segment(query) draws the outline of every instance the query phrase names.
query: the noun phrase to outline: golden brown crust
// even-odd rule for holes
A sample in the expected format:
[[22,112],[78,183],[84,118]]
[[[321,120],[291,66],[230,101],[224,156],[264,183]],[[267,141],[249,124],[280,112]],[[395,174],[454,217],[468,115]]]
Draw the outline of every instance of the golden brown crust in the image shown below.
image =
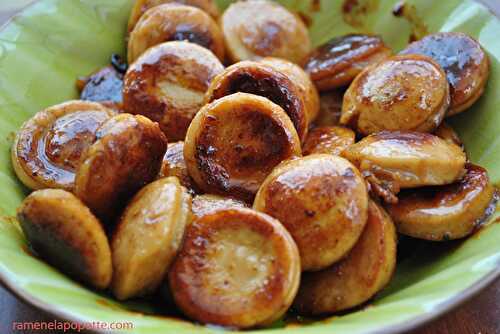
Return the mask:
[[363,69],[388,57],[392,54],[392,50],[386,46],[379,36],[355,34],[350,34],[334,38],[313,51],[303,62],[305,71],[309,74],[319,90],[326,91],[348,85]]
[[280,221],[291,234],[298,246],[301,258],[302,271],[316,271],[326,268],[343,257],[354,245],[363,231],[367,217],[368,196],[365,183],[360,173],[353,165],[343,158],[322,154],[318,154],[285,162],[275,169],[266,179],[259,190],[254,203],[254,209],[266,213]]
[[192,195],[199,193],[195,183],[189,175],[185,161],[183,152],[184,150],[184,142],[180,141],[182,142],[170,143],[163,159],[162,166],[158,175],[158,178],[162,178],[167,177],[174,176],[178,178],[181,185],[187,188],[188,192]]
[[311,46],[307,28],[300,18],[281,5],[272,1],[264,0],[256,0],[252,1],[239,1],[230,5],[221,17],[221,26],[225,39],[228,56],[234,62],[265,57],[277,57],[298,63],[310,52]]
[[155,179],[161,166],[161,162],[167,148],[167,141],[157,124],[142,116],[135,116],[128,114],[120,114],[105,122],[97,132],[97,141],[88,149],[76,174],[75,183],[75,193],[108,226],[113,224],[113,220],[129,198],[134,195],[137,190]]
[[312,154],[325,154],[340,155],[342,151],[351,145],[355,143],[355,132],[348,128],[339,126],[324,126],[320,127],[317,127],[310,130],[306,139],[303,145],[303,154],[304,156]]
[[447,117],[463,111],[471,106],[483,93],[489,74],[489,60],[488,56],[478,42],[466,34],[457,32],[441,32],[429,35],[420,40],[412,43],[407,48],[400,52],[400,54],[422,54],[430,57],[440,64],[446,73],[451,88],[450,92],[451,98],[450,108],[447,113]]
[[137,23],[134,29],[131,33],[128,43],[128,61],[130,65],[143,53],[149,48],[168,41],[186,41],[197,44],[212,51],[220,60],[224,60],[225,54],[225,50],[223,36],[216,22],[206,13],[200,9],[195,7],[176,4],[164,4],[148,9]]
[[415,132],[384,131],[364,138],[360,141],[344,150],[341,155],[358,167],[364,176],[376,178],[389,187],[398,190],[402,188],[412,188],[430,185],[442,185],[451,183],[461,178],[465,172],[464,166],[466,161],[465,153],[456,145],[450,144],[438,137],[430,134]]
[[470,164],[466,166],[467,172],[463,178],[457,182],[446,186],[422,188],[400,194],[398,204],[387,207],[400,233],[417,238],[435,241],[443,241],[462,238],[472,233],[477,226],[481,223],[486,211],[492,202],[495,190],[488,177],[487,171],[479,166]]
[[328,314],[352,308],[365,302],[386,286],[392,277],[396,263],[396,253],[397,239],[394,224],[383,208],[370,201],[368,219],[366,226],[358,242],[351,251],[346,258],[327,269],[319,272],[303,274],[301,285],[293,306],[299,312],[305,314]]
[[387,59],[367,68],[357,76],[345,93],[344,98],[340,123],[352,127],[362,134],[366,135],[384,130],[397,131],[409,131],[430,132],[434,131],[443,119],[450,102],[449,86],[445,73],[439,65],[429,57],[420,55],[399,55]]
[[11,158],[13,167],[18,177],[30,189],[57,188],[72,190],[74,186],[75,173],[79,166],[81,157],[95,140],[95,133],[98,127],[116,113],[98,103],[83,101],[69,101],[43,110],[24,123],[18,132],[11,151]]
[[69,192],[59,189],[37,190],[28,196],[17,210],[17,216],[27,240],[36,252],[48,262],[70,276],[95,288],[102,289],[106,288],[110,283],[112,274],[111,253],[107,238],[99,221],[81,201]]
[[252,61],[243,61],[229,67],[214,78],[206,94],[205,101],[208,103],[225,96],[235,93],[240,92],[253,94],[265,97],[280,106],[288,115],[292,121],[298,134],[300,139],[304,140],[307,133],[310,118],[313,113],[309,116],[304,92],[299,85],[295,84],[288,75],[279,71],[275,68],[263,63]]
[[120,300],[155,292],[163,280],[180,247],[186,226],[191,222],[191,197],[175,176],[158,180],[147,185],[137,193],[128,205],[121,217],[112,240],[113,272],[113,280],[111,286],[114,295]]
[[174,3],[184,5],[193,6],[198,8],[202,10],[211,16],[215,19],[219,17],[220,13],[218,8],[214,0],[136,0],[131,12],[131,14],[128,23],[128,33],[132,32],[140,18],[141,18],[146,11],[153,7],[164,4],[170,3]]
[[317,90],[307,73],[298,65],[289,61],[283,59],[270,57],[266,57],[259,61],[262,63],[268,65],[285,75],[296,85],[301,93],[304,97],[306,113],[308,118],[308,124],[314,122],[318,115],[319,111],[319,95]]
[[204,95],[208,88],[210,83],[215,76],[223,71],[223,66],[220,62],[209,50],[188,42],[168,42],[153,47],[143,54],[128,70],[124,82],[124,108],[126,112],[134,114],[141,114],[159,123],[162,130],[169,140],[184,140],[187,129],[194,116],[204,104]]
[[221,210],[236,208],[244,208],[248,207],[246,203],[230,197],[224,197],[216,195],[206,194],[202,195],[198,195],[193,198],[192,209],[193,214],[196,219],[203,217],[205,215]]
[[298,288],[300,273],[300,260],[296,246],[291,237],[280,222],[264,214],[248,209],[228,209],[204,216],[194,222],[188,227],[182,248],[169,273],[169,280],[176,304],[189,317],[201,322],[241,328],[246,328],[267,325],[280,317],[288,308],[292,302]]
[[236,93],[217,100],[203,107],[195,117],[188,130],[185,143],[184,156],[189,173],[199,187],[205,192],[231,196],[248,201],[252,201],[254,196],[263,180],[281,161],[301,155],[300,141],[292,123],[281,107],[262,97],[255,95],[243,93]]

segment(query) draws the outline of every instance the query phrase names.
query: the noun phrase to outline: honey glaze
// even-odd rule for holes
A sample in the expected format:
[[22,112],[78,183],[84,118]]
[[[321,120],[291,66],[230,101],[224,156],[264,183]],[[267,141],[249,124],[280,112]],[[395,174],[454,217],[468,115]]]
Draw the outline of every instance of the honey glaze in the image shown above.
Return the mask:
[[44,110],[38,113],[31,119],[25,123],[19,132],[13,147],[12,156],[16,172],[22,181],[29,187],[33,189],[50,188],[60,188],[71,190],[74,185],[75,173],[80,164],[81,158],[88,148],[96,139],[96,131],[107,120],[114,115],[113,111],[93,102],[71,101]]

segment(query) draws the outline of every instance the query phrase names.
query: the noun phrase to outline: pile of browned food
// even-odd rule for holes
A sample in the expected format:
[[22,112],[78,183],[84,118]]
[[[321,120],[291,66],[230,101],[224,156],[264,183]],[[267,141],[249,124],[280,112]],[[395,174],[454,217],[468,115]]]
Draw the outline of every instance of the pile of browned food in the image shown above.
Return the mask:
[[19,178],[32,192],[17,211],[25,235],[36,253],[68,275],[95,288],[110,290],[119,300],[148,295],[173,302],[188,317],[199,322],[239,328],[266,326],[281,317],[291,307],[301,314],[318,315],[347,310],[367,301],[388,284],[396,266],[397,233],[437,242],[470,236],[494,205],[496,194],[485,169],[470,163],[458,136],[443,119],[466,110],[482,95],[489,73],[489,59],[477,41],[462,33],[436,33],[415,42],[396,55],[378,36],[358,35],[340,36],[313,50],[303,21],[281,5],[267,0],[234,2],[221,16],[212,0],[137,0],[127,30],[129,68],[114,57],[113,64],[80,82],[82,100],[66,102],[40,111],[21,127],[12,149],[12,163]]

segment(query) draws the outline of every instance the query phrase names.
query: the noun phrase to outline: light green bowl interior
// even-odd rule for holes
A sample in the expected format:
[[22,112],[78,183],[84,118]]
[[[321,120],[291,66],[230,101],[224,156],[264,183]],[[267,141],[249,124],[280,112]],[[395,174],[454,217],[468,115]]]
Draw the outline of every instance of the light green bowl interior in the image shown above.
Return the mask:
[[[15,132],[25,120],[42,108],[70,99],[78,98],[74,83],[77,77],[86,74],[107,63],[112,52],[124,53],[124,32],[132,0],[41,0],[27,9],[0,32],[0,275],[6,283],[24,297],[29,296],[38,305],[50,305],[58,315],[84,321],[133,321],[136,333],[198,333],[218,331],[214,328],[197,326],[186,321],[160,316],[146,315],[155,312],[166,313],[153,304],[142,301],[122,303],[114,301],[107,295],[94,292],[74,282],[56,270],[28,253],[26,242],[14,218],[15,210],[27,192],[17,180],[11,168],[9,152]],[[387,333],[389,328],[422,320],[434,314],[456,297],[467,292],[471,286],[498,269],[500,260],[500,224],[492,224],[466,241],[446,244],[419,244],[411,254],[398,264],[396,275],[390,285],[367,307],[352,313],[298,326],[288,326],[286,330],[304,333],[365,333],[377,331]],[[488,52],[491,62],[491,74],[485,95],[469,110],[450,121],[459,131],[472,161],[486,167],[495,184],[500,184],[500,44],[499,40],[500,22],[483,6],[472,1],[450,0],[444,1],[418,0],[405,2],[416,5],[418,15],[424,22],[429,31],[463,31],[475,37]],[[340,14],[341,0],[323,0],[320,11],[315,12],[310,1],[289,1],[282,2],[312,18],[311,35],[315,45],[324,42],[333,36],[355,31],[379,33],[397,51],[407,43],[411,25],[404,19],[394,17],[390,12],[397,0],[357,0],[373,11],[362,19],[362,29],[356,29],[346,24]],[[273,328],[261,331],[278,330],[286,324],[279,321]],[[219,1],[223,7],[230,1]]]

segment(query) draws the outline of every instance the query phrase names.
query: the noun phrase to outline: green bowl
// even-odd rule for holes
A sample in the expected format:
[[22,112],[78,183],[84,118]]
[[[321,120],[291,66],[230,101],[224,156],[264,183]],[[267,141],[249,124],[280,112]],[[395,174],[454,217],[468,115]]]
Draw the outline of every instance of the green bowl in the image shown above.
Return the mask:
[[[15,132],[25,120],[42,108],[76,97],[75,78],[88,73],[107,63],[111,53],[125,53],[124,34],[132,0],[40,0],[12,20],[0,33],[0,278],[2,283],[22,299],[61,318],[77,321],[132,322],[135,329],[124,332],[145,333],[212,333],[221,330],[213,327],[203,327],[169,315],[154,303],[142,300],[120,303],[115,301],[107,294],[95,292],[73,281],[31,254],[15,217],[15,209],[28,192],[17,180],[11,167],[9,151]],[[466,299],[494,280],[500,273],[500,224],[492,223],[467,240],[447,243],[417,243],[411,245],[412,251],[400,258],[392,283],[367,306],[347,314],[307,323],[277,322],[272,328],[258,331],[281,331],[307,333],[394,333],[411,329],[437,316]],[[323,0],[318,7],[316,1],[289,1],[281,1],[311,19],[310,32],[315,45],[324,42],[333,36],[356,31],[379,33],[396,51],[405,46],[413,29],[436,31],[462,31],[475,37],[488,52],[491,62],[491,74],[485,94],[471,109],[451,120],[464,142],[472,161],[487,168],[494,183],[500,185],[500,44],[499,39],[500,21],[483,6],[473,1],[451,0],[444,1],[426,0],[405,1],[416,6],[415,15],[424,23],[417,26],[391,14],[397,0],[357,0],[364,8],[347,24],[341,13],[342,0]],[[492,222],[500,220],[498,211],[493,215]],[[222,8],[230,1],[219,1]]]

